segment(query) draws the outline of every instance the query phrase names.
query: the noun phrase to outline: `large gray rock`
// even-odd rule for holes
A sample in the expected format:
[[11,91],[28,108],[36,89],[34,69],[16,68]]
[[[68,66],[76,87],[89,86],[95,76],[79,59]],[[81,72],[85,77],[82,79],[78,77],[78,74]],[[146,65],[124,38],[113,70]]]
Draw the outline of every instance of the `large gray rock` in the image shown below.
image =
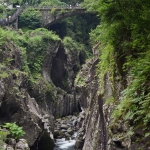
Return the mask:
[[68,129],[68,126],[64,124],[62,124],[61,127],[61,129]]
[[14,148],[12,146],[8,145],[6,149],[7,150],[14,150]]
[[[77,73],[80,67],[80,62],[79,51],[76,50],[72,51],[65,49],[63,44],[59,41],[48,41],[47,46],[44,57],[44,61],[42,65],[42,72],[43,78],[36,81],[36,83],[32,82],[29,79],[30,77],[28,73],[23,72],[24,69],[25,57],[20,48],[16,46],[16,44],[8,39],[0,48],[0,63],[2,64],[8,61],[8,63],[1,67],[0,71],[2,77],[0,79],[0,123],[9,122],[16,122],[18,125],[23,127],[23,129],[26,133],[23,138],[27,139],[29,145],[32,149],[36,149],[39,146],[41,150],[43,145],[45,145],[43,149],[47,150],[53,149],[53,147],[44,143],[50,141],[52,146],[54,143],[53,135],[54,127],[54,115],[56,118],[72,114],[74,111],[78,110],[77,102],[76,102],[74,90],[74,80]],[[67,126],[70,126],[72,123],[68,121]],[[58,128],[62,128],[60,124]]]
[[[11,122],[16,122],[17,124],[18,125],[23,127],[23,129],[26,133],[24,137],[28,142],[30,147],[35,145],[37,146],[41,139],[45,137],[44,135],[43,137],[43,129],[49,135],[49,139],[51,139],[54,144],[53,137],[53,133],[52,135],[53,130],[54,118],[51,110],[47,108],[47,104],[46,101],[43,102],[45,105],[44,109],[41,105],[39,105],[30,91],[31,91],[29,84],[29,77],[25,73],[21,71],[23,62],[22,56],[22,52],[13,42],[9,41],[8,43],[4,44],[3,43],[2,50],[3,48],[2,52],[0,49],[0,63],[4,62],[8,59],[14,61],[10,61],[7,65],[9,66],[5,66],[6,64],[2,67],[0,71],[3,72],[4,76],[5,77],[1,77],[0,82],[0,123]],[[42,84],[41,87],[42,87],[46,86]],[[37,139],[40,137],[39,141]],[[48,114],[48,117],[45,116]],[[33,97],[30,96],[32,95]]]
[[15,150],[30,150],[30,149],[26,140],[24,139],[19,139],[19,141],[16,145]]

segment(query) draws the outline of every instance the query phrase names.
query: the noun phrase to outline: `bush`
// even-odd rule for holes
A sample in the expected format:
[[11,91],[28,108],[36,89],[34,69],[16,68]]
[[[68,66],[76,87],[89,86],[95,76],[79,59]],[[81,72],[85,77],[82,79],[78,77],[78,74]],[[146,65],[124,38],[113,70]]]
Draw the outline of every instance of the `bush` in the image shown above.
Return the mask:
[[17,125],[16,125],[15,121],[14,123],[4,123],[6,124],[1,127],[8,129],[10,131],[10,135],[13,136],[11,137],[17,139],[23,136],[25,133],[22,129],[22,127],[20,127]]
[[26,9],[25,12],[23,12],[20,16],[19,22],[19,26],[20,28],[29,29],[33,29],[40,28],[42,24],[41,14],[40,12],[30,8],[28,9]]

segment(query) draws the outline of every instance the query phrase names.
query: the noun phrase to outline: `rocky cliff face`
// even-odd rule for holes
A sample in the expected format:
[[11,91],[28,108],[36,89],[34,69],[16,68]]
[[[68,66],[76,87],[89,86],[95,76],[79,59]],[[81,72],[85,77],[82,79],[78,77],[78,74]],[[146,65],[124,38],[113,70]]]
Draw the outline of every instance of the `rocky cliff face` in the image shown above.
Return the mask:
[[74,79],[77,72],[80,66],[79,53],[75,52],[70,52],[64,49],[63,45],[60,41],[58,42],[52,42],[48,43],[48,49],[43,63],[42,70],[43,79],[39,79],[35,84],[30,81],[30,74],[23,72],[22,68],[23,64],[23,56],[21,51],[12,41],[8,40],[2,46],[0,50],[0,61],[1,65],[0,76],[0,123],[11,122],[16,122],[18,125],[23,127],[23,129],[26,133],[24,137],[28,142],[31,149],[46,150],[53,149],[54,145],[53,133],[54,129],[54,116],[57,117],[65,116],[71,114],[75,111],[78,111],[78,107],[75,99],[74,86]]
[[31,97],[28,91],[29,79],[28,81],[29,76],[25,73],[21,71],[22,67],[22,57],[20,49],[19,49],[15,46],[13,42],[9,41],[5,44],[3,44],[1,51],[1,60],[0,58],[1,64],[0,91],[1,95],[0,102],[0,123],[9,122],[16,122],[21,126],[22,126],[26,133],[27,134],[23,137],[27,139],[30,146],[35,145],[36,141],[40,141],[40,139],[44,138],[45,134],[48,134],[47,139],[48,137],[51,142],[53,138],[52,135],[53,122],[53,118],[52,114],[48,113],[44,113],[40,110],[40,106],[39,106],[34,98],[35,97]]
[[[7,122],[16,122],[18,125],[23,127],[23,129],[26,133],[24,137],[28,142],[31,149],[46,150],[52,150],[54,146],[54,138],[53,138],[55,118],[63,117],[72,114],[76,111],[81,112],[79,118],[76,122],[79,129],[76,140],[75,149],[78,150],[113,150],[128,149],[135,150],[142,146],[144,150],[149,149],[148,138],[144,138],[137,142],[145,134],[143,130],[137,130],[133,136],[125,136],[130,126],[120,118],[115,122],[113,122],[112,113],[116,106],[122,99],[122,92],[126,85],[131,80],[126,76],[124,76],[126,83],[122,82],[121,76],[117,76],[116,75],[112,83],[109,73],[106,73],[103,79],[100,79],[96,71],[97,65],[99,63],[97,47],[99,43],[97,45],[93,50],[94,57],[86,62],[81,69],[81,66],[84,62],[84,53],[74,50],[73,52],[66,49],[61,41],[49,41],[47,44],[47,48],[42,65],[41,78],[39,78],[35,81],[31,81],[30,73],[23,70],[24,61],[23,60],[24,56],[19,48],[15,44],[15,43],[7,39],[5,43],[0,48],[0,124]],[[103,80],[103,85],[98,81]]]
[[[140,148],[144,150],[149,150],[148,138],[141,139],[141,137],[144,137],[144,133],[142,129],[137,131],[135,131],[134,135],[129,133],[127,137],[126,135],[130,128],[129,124],[125,123],[122,118],[121,118],[115,122],[111,121],[113,120],[112,115],[113,111],[122,99],[122,92],[126,85],[122,81],[120,76],[116,76],[114,81],[112,83],[110,73],[105,74],[104,78],[102,79],[99,78],[96,72],[96,66],[99,61],[98,57],[98,53],[96,49],[93,49],[94,54],[94,58],[86,62],[86,63],[80,71],[76,79],[76,97],[81,107],[85,113],[85,117],[82,121],[82,124],[80,124],[80,128],[76,139],[75,150],[119,150],[123,149],[127,150],[129,149],[134,150]],[[130,80],[126,75],[125,80],[130,83]],[[101,80],[104,82],[103,86],[98,82]],[[115,101],[113,100],[115,96]]]

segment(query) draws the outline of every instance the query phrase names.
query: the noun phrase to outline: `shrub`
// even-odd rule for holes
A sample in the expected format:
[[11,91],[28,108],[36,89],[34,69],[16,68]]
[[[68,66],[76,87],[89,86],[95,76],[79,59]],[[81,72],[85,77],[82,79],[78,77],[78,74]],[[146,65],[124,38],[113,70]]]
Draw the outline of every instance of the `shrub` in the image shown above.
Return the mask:
[[10,135],[14,138],[17,139],[23,136],[25,133],[22,129],[22,127],[20,127],[17,125],[16,125],[15,121],[14,123],[4,123],[6,124],[1,127],[8,129],[10,131]]

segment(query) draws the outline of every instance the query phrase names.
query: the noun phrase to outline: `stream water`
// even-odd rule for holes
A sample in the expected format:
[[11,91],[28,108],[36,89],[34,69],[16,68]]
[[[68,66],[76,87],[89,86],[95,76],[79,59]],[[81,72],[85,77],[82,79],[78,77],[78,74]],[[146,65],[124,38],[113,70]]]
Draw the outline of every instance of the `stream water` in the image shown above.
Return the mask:
[[65,140],[65,138],[61,138],[63,139],[57,139],[55,144],[57,145],[55,147],[54,150],[74,150],[75,140]]
[[76,135],[77,137],[77,133],[73,133],[75,134],[71,137],[74,139],[66,140],[65,139],[65,138],[60,139],[56,139],[56,144],[55,142],[56,145],[53,150],[74,150],[75,140]]

